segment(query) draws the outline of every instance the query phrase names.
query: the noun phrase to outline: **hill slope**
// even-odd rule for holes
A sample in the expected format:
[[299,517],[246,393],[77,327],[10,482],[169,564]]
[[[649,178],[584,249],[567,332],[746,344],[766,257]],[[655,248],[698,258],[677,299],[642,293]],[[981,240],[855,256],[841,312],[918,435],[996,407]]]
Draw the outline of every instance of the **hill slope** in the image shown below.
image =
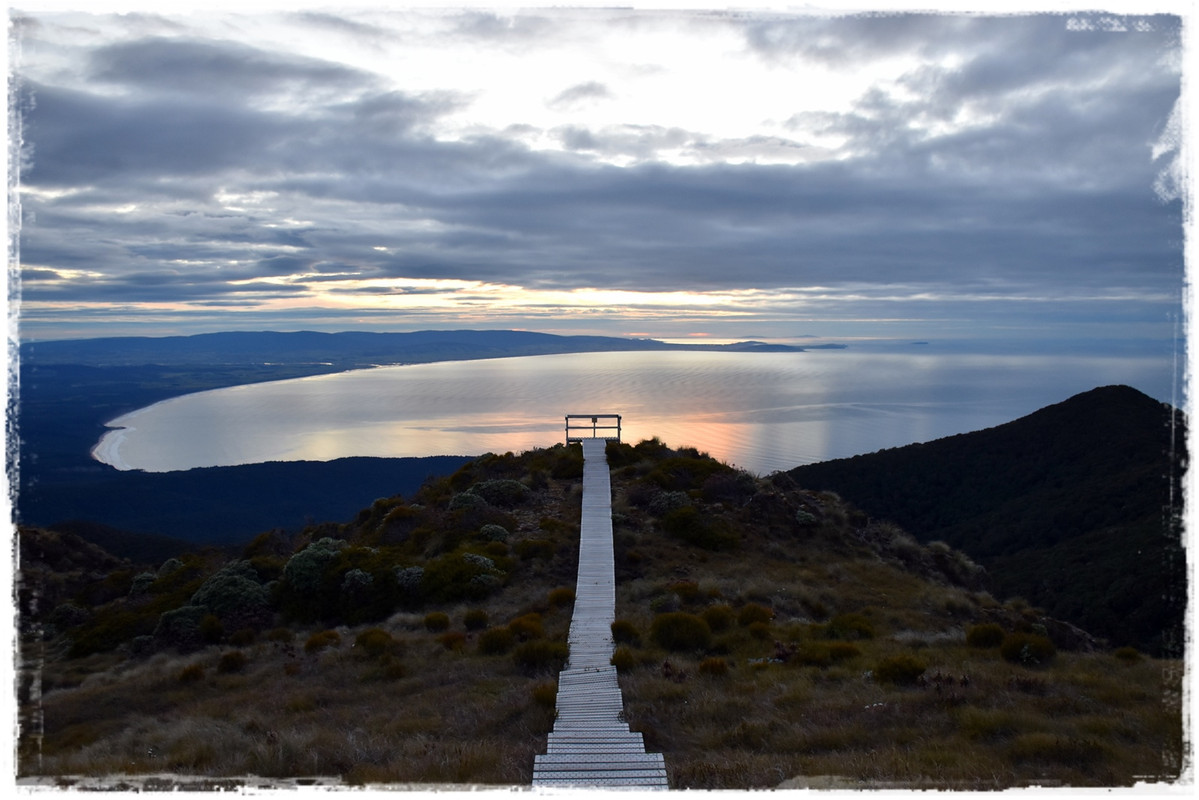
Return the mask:
[[[260,536],[235,561],[211,550],[152,565],[116,564],[93,553],[80,563],[64,538],[22,531],[20,772],[21,777],[176,773],[189,776],[324,776],[354,784],[423,782],[529,784],[534,755],[545,750],[576,580],[581,500],[578,446],[483,457],[405,497],[381,499],[347,522],[314,525],[295,538]],[[618,665],[629,724],[665,759],[672,789],[796,786],[833,774],[842,786],[994,789],[1035,783],[1110,786],[1178,778],[1183,752],[1179,662],[1150,659],[1131,651],[1103,652],[1086,634],[1020,604],[1003,604],[979,588],[980,571],[968,558],[944,546],[921,546],[893,525],[876,523],[830,494],[809,491],[784,474],[759,479],[697,453],[651,441],[607,446],[612,473]]]
[[992,589],[1003,596],[1017,595],[1116,643],[1181,655],[1186,589],[1185,559],[1180,536],[1181,477],[1186,464],[1185,423],[1180,413],[1128,386],[1108,386],[1086,392],[1015,421],[986,430],[797,468],[787,473],[805,486],[839,493],[872,516],[893,521],[926,542],[940,540],[970,555],[989,570]]

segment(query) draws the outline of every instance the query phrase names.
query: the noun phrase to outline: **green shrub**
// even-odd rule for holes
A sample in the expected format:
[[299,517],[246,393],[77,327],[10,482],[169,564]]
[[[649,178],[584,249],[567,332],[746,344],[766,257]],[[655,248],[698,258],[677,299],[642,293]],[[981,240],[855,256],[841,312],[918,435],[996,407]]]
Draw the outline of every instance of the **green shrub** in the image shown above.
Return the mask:
[[694,603],[699,596],[699,586],[695,581],[685,580],[678,580],[673,582],[667,587],[669,591],[675,594],[683,604]]
[[154,637],[165,645],[173,647],[185,652],[203,646],[204,639],[200,631],[201,620],[210,613],[202,606],[187,605],[163,613],[159,618],[157,626],[153,633]]
[[448,629],[450,625],[450,617],[444,612],[437,611],[428,613],[423,620],[426,630],[435,633],[444,631]]
[[489,523],[483,525],[479,531],[479,538],[491,542],[506,542],[510,535],[507,529],[497,524]]
[[224,627],[219,617],[212,613],[208,613],[201,617],[198,626],[198,631],[201,638],[208,643],[215,643],[220,641],[224,635]]
[[375,627],[361,631],[355,638],[354,649],[365,658],[377,658],[392,653],[396,649],[397,643],[390,633],[380,628]]
[[179,682],[184,683],[193,683],[202,680],[204,676],[204,668],[199,664],[190,664],[181,671],[178,677]]
[[1005,631],[1001,626],[995,623],[985,623],[972,626],[967,630],[966,637],[967,646],[983,649],[997,647],[1001,645],[1005,636]]
[[516,543],[514,549],[517,556],[525,560],[541,559],[546,560],[552,559],[556,551],[556,546],[552,541],[541,539],[525,539]]
[[482,609],[472,609],[465,612],[463,619],[463,624],[466,630],[471,631],[478,631],[483,630],[487,627],[489,619],[488,613]]
[[547,597],[547,601],[550,606],[562,608],[569,606],[575,602],[575,590],[568,587],[559,587],[550,591]]
[[711,631],[706,622],[699,616],[683,612],[669,612],[656,616],[651,625],[651,639],[660,646],[672,651],[693,651],[706,649],[711,643]]
[[875,633],[873,626],[865,616],[859,613],[844,613],[836,616],[824,625],[824,634],[828,639],[851,640],[870,639],[874,637]]
[[283,576],[288,585],[299,595],[313,595],[319,592],[322,586],[326,568],[336,562],[339,552],[348,544],[343,540],[326,537],[308,545],[305,549],[292,556],[284,567]]
[[542,638],[544,634],[541,615],[537,613],[529,613],[511,620],[508,624],[508,628],[516,639],[522,642]]
[[898,685],[911,685],[916,683],[927,667],[922,661],[910,655],[902,654],[881,659],[876,665],[873,672],[876,680],[883,683],[890,683]]
[[542,639],[536,639],[519,644],[513,652],[513,658],[517,666],[528,672],[556,672],[561,670],[564,666],[568,657],[568,647],[565,642]]
[[1046,637],[1037,634],[1017,632],[1005,636],[1000,646],[1000,654],[1007,661],[1031,667],[1046,664],[1053,659],[1056,653],[1053,643]]
[[249,616],[258,617],[266,613],[270,605],[270,599],[266,587],[259,583],[257,573],[248,561],[239,561],[221,569],[206,580],[191,598],[191,604],[202,606],[223,619],[234,617],[243,618]]
[[614,642],[622,644],[636,645],[640,644],[640,633],[635,624],[628,620],[621,618],[613,621],[610,626]]
[[827,667],[833,662],[830,645],[824,642],[812,641],[804,641],[797,646],[794,653],[789,657],[787,663],[800,666],[807,666],[823,668]]
[[287,643],[294,641],[296,635],[292,629],[285,627],[279,627],[268,631],[266,635],[267,640],[272,642]]
[[774,614],[772,609],[761,604],[755,603],[747,603],[739,609],[737,617],[738,624],[744,627],[747,627],[755,623],[769,623],[773,618]]
[[1141,661],[1143,657],[1141,653],[1135,648],[1128,646],[1124,646],[1113,651],[1113,656],[1119,660],[1129,663],[1135,663]]
[[449,602],[464,600],[479,600],[488,596],[501,586],[500,578],[503,574],[492,559],[475,553],[449,553],[427,562],[421,580],[421,595],[434,601]]
[[555,681],[543,681],[534,685],[531,690],[531,696],[535,704],[542,707],[551,709],[556,706],[557,692],[557,685]]
[[236,650],[228,652],[222,654],[218,662],[217,671],[220,673],[225,674],[242,671],[248,662],[246,655],[242,651]]
[[438,635],[437,640],[445,649],[450,651],[459,652],[463,650],[466,642],[466,635],[458,631],[451,631]]
[[861,650],[856,646],[848,642],[834,641],[827,643],[826,646],[831,660],[835,662],[843,661],[861,655]]
[[659,522],[661,529],[668,535],[690,545],[713,551],[731,550],[738,544],[738,536],[723,519],[704,514],[691,505],[673,510],[664,515]]
[[706,607],[701,613],[702,618],[708,623],[710,629],[714,632],[721,632],[727,630],[733,626],[737,619],[731,607],[725,604],[717,604]]
[[748,633],[755,639],[762,641],[770,641],[773,637],[773,633],[768,622],[755,621],[748,626]]
[[252,628],[243,628],[236,631],[229,636],[229,643],[237,647],[244,647],[253,643],[257,637],[257,632]]
[[714,677],[726,677],[730,667],[724,658],[710,657],[702,660],[698,667],[699,674]]
[[479,654],[494,655],[506,653],[511,649],[515,642],[515,635],[506,627],[493,627],[480,634],[477,647]]
[[482,498],[492,505],[503,507],[511,507],[521,504],[529,495],[529,488],[518,481],[509,479],[496,479],[481,482],[471,487],[468,492]]
[[304,648],[306,653],[315,653],[329,647],[334,647],[340,644],[341,638],[337,631],[329,629],[312,634],[306,642]]
[[615,649],[610,660],[611,665],[615,666],[619,673],[625,673],[634,668],[637,664],[636,656],[630,648],[625,646],[620,646]]

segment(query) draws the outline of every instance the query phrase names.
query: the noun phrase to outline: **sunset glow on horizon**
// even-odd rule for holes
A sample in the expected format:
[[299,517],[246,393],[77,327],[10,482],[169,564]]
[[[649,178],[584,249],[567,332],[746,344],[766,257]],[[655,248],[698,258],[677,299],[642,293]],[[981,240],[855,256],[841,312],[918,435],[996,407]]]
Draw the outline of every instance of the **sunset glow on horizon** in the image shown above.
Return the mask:
[[13,12],[13,110],[21,142],[19,270],[12,307],[22,340],[235,330],[505,328],[694,341],[894,340],[1013,340],[1103,350],[1115,338],[1158,349],[1172,342],[1184,309],[1182,17],[1175,12],[1096,16],[1083,9],[1055,14],[864,13],[642,9],[541,9],[255,6],[235,10],[135,13],[30,10]]

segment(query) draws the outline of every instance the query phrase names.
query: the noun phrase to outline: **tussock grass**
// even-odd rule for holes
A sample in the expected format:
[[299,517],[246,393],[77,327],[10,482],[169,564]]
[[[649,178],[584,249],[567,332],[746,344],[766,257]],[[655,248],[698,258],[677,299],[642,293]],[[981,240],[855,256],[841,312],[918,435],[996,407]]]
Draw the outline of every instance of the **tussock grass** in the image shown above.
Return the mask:
[[[708,479],[689,453],[666,473],[658,466],[675,452],[655,442],[643,447],[611,446],[616,534],[618,671],[630,727],[643,734],[649,752],[663,752],[672,789],[738,789],[806,785],[848,788],[945,788],[993,790],[1039,783],[1110,787],[1177,778],[1183,760],[1182,665],[1126,651],[1076,650],[1056,642],[1052,657],[1005,658],[999,643],[1018,633],[1022,646],[1049,633],[1038,611],[1021,602],[1003,602],[930,569],[933,554],[895,527],[869,521],[835,497],[761,479]],[[271,621],[259,631],[180,654],[169,650],[134,657],[132,648],[70,657],[67,639],[39,643],[41,696],[21,709],[21,719],[42,721],[22,729],[18,757],[20,775],[99,775],[170,772],[208,776],[340,776],[347,784],[529,784],[535,755],[545,751],[573,599],[580,503],[576,458],[558,448],[531,457],[540,472],[527,494],[503,483],[518,504],[503,512],[508,541],[488,540],[485,551],[513,573],[485,597],[463,596],[398,607],[369,620]],[[522,480],[511,456],[491,456],[452,479],[438,482],[423,496],[421,516],[445,526],[410,530],[412,548],[458,547],[489,522],[454,528],[457,512],[435,510],[480,480]],[[719,546],[662,532],[652,509],[687,503],[718,524]],[[358,520],[368,541],[391,542],[417,508],[388,501]],[[365,564],[384,555],[355,545],[345,549]],[[908,665],[891,679],[879,666]]]

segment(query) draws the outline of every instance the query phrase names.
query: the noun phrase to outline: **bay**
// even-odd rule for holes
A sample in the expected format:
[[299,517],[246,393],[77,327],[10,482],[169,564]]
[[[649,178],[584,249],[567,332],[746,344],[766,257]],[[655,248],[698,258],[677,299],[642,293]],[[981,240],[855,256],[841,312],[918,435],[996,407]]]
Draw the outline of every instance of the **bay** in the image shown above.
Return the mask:
[[92,451],[95,458],[114,467],[158,472],[273,461],[324,460],[352,456],[398,457],[518,452],[563,441],[566,414],[622,414],[623,440],[633,442],[656,436],[672,447],[690,446],[758,474],[992,427],[1098,386],[1122,383],[1169,401],[1171,364],[1145,357],[965,354],[811,350],[791,353],[677,352],[604,352],[393,366],[221,389],[177,397],[119,417]]

